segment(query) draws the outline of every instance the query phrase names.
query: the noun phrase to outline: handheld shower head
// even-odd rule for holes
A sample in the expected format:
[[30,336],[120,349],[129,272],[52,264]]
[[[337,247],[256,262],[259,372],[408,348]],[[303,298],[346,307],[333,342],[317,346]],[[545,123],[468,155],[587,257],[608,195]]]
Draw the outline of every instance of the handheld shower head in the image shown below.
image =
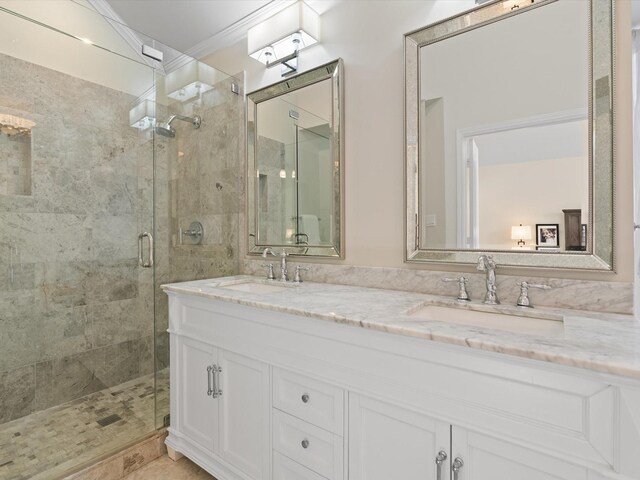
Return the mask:
[[193,117],[188,117],[176,114],[169,117],[169,118],[166,122],[162,122],[156,125],[154,129],[155,133],[170,138],[174,138],[176,135],[176,130],[170,125],[176,119],[184,121],[191,123],[196,129],[200,127],[201,123],[201,117],[197,115]]

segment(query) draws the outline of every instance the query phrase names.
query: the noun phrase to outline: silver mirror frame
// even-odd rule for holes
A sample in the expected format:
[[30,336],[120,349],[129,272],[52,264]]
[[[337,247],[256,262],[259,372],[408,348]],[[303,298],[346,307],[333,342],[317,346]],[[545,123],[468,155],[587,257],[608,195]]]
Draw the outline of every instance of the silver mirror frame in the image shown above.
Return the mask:
[[591,0],[589,62],[591,74],[589,80],[589,129],[591,141],[589,147],[590,190],[589,195],[590,210],[588,222],[588,252],[545,252],[533,251],[523,252],[480,250],[453,250],[420,248],[420,211],[419,162],[420,154],[419,135],[420,129],[419,122],[420,48],[424,46],[489,24],[552,3],[558,0],[539,0],[532,4],[510,11],[505,11],[502,0],[496,0],[480,7],[446,19],[405,35],[405,203],[406,207],[405,224],[405,261],[414,263],[436,263],[475,264],[480,253],[490,252],[499,265],[546,268],[610,271],[614,269],[614,242],[615,220],[614,216],[615,160],[614,136],[615,130],[613,103],[615,84],[615,47],[614,0]]
[[[341,58],[248,94],[247,109],[247,205],[246,209],[247,249],[249,255],[261,255],[266,247],[282,248],[289,254],[295,256],[344,258],[344,79],[344,68],[343,61]],[[333,203],[332,207],[335,225],[330,245],[324,246],[315,245],[304,246],[287,244],[281,245],[256,245],[252,231],[258,231],[257,218],[255,214],[255,204],[257,183],[255,177],[256,142],[251,140],[254,133],[250,127],[251,119],[255,120],[259,103],[328,79],[332,81],[332,99],[331,154],[333,165]]]

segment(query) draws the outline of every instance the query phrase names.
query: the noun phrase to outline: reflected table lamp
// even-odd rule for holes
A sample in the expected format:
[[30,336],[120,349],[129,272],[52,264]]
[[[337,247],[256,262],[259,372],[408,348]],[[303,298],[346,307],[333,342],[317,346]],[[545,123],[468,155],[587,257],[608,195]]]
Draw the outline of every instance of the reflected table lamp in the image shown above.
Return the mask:
[[525,248],[526,244],[525,240],[531,240],[532,236],[532,231],[531,226],[523,226],[521,223],[520,225],[511,227],[511,240],[518,240],[516,248]]

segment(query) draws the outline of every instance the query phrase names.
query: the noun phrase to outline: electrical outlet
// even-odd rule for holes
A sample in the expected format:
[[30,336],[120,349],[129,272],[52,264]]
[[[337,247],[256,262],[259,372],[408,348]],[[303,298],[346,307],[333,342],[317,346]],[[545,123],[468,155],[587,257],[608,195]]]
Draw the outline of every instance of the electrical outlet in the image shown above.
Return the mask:
[[425,216],[425,226],[430,227],[436,226],[436,215],[434,214],[429,214]]

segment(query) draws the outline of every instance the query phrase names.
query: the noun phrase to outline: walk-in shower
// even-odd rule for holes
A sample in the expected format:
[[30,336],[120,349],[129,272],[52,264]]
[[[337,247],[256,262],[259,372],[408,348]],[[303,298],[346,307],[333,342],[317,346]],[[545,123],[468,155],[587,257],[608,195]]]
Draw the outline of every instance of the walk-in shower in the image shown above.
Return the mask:
[[170,125],[175,119],[191,123],[195,129],[200,128],[201,122],[201,117],[197,115],[190,117],[175,114],[170,116],[168,120],[165,122],[158,123],[155,128],[155,133],[170,138],[174,138],[176,134],[176,130]]
[[[237,251],[241,182],[231,173],[243,170],[239,134],[243,119],[243,99],[230,90],[233,79],[215,70],[215,84],[195,98],[175,100],[165,88],[170,74],[177,89],[190,71],[203,71],[204,65],[100,15],[84,3],[61,0],[31,0],[27,2],[4,2],[0,8],[0,117],[5,128],[0,129],[0,188],[0,222],[0,480],[48,480],[62,477],[142,439],[168,423],[168,303],[160,284],[235,274],[240,269]],[[148,231],[154,238],[154,262],[138,263],[138,234]],[[144,57],[128,40],[134,36],[164,52],[165,66]],[[200,243],[175,240],[197,217],[205,225]]]

